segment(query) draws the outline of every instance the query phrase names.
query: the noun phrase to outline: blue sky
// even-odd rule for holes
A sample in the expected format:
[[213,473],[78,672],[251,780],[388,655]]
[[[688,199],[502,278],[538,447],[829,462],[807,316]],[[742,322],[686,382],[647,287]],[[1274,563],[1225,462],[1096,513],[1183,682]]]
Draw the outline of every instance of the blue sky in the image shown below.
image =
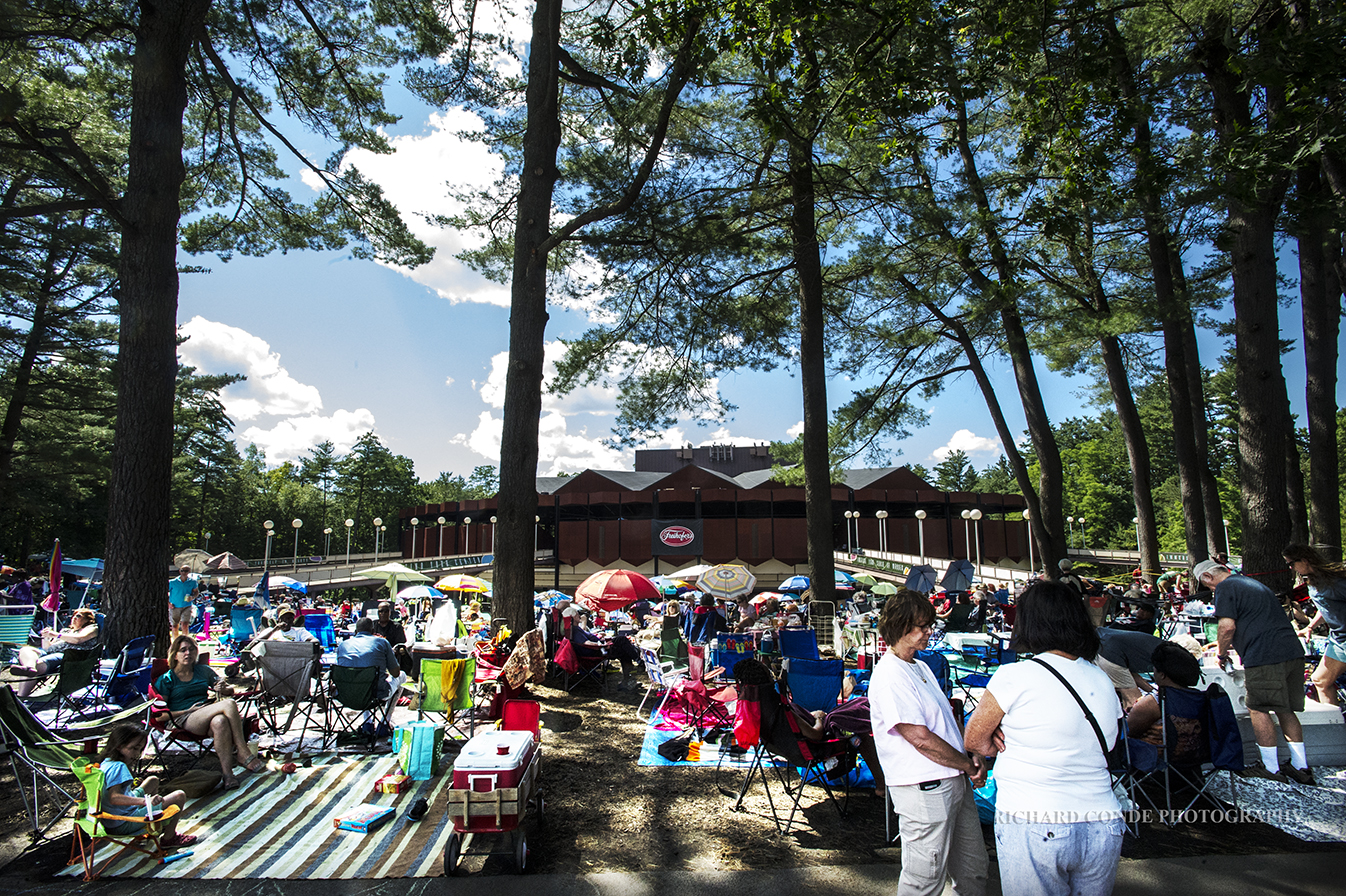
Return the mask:
[[[338,252],[306,252],[250,258],[191,260],[210,268],[210,273],[182,275],[178,325],[190,339],[180,350],[185,361],[207,372],[247,373],[249,382],[230,387],[223,395],[241,447],[252,441],[264,449],[271,465],[304,456],[317,442],[330,438],[342,453],[364,432],[372,429],[394,452],[412,457],[420,479],[432,479],[445,470],[466,476],[478,464],[497,464],[508,319],[508,288],[485,281],[452,258],[468,244],[464,235],[430,227],[417,214],[453,212],[444,182],[486,184],[498,168],[479,145],[464,145],[453,133],[472,122],[463,112],[437,113],[393,89],[393,104],[405,117],[390,133],[397,151],[390,157],[355,152],[350,159],[382,186],[418,235],[438,248],[437,259],[417,271],[401,271]],[[722,393],[738,410],[723,425],[708,429],[689,420],[660,435],[649,447],[729,441],[741,444],[792,438],[803,419],[798,378],[784,372],[728,375],[720,381]],[[539,473],[629,468],[634,455],[603,446],[613,420],[614,394],[595,386],[563,398],[545,397],[541,423]],[[983,399],[970,377],[953,382],[930,407],[930,424],[893,448],[902,452],[893,462],[933,465],[954,447],[964,449],[978,468],[995,462],[1001,451]],[[1092,413],[1082,396],[1087,384],[1038,368],[1052,420]],[[1016,433],[1022,433],[1023,419],[1007,363],[992,367],[1002,404]],[[578,334],[589,325],[583,309],[553,307],[548,342]],[[1295,411],[1302,414],[1304,378],[1300,354],[1286,357],[1286,372]],[[1282,338],[1301,339],[1298,302],[1282,310]],[[1203,362],[1213,366],[1223,345],[1211,333],[1202,333]],[[851,384],[836,378],[828,384],[833,408],[850,398]],[[295,178],[289,189],[302,198],[310,178]]]

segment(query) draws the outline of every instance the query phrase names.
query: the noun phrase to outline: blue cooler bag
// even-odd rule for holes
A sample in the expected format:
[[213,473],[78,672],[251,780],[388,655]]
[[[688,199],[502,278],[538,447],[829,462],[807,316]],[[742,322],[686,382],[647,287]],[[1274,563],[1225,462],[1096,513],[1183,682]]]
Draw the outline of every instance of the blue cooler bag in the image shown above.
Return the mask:
[[439,760],[442,752],[443,724],[422,720],[409,722],[399,726],[393,733],[392,746],[398,757],[399,764],[405,774],[414,780],[425,781],[439,774]]

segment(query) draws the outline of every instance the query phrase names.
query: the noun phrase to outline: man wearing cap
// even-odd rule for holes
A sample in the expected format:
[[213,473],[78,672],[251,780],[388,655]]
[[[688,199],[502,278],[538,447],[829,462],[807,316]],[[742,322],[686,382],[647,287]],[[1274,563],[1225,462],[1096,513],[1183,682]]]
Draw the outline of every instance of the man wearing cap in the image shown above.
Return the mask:
[[1073,573],[1073,564],[1071,560],[1062,558],[1057,565],[1061,573],[1058,579],[1060,582],[1069,586],[1082,598],[1084,594],[1084,584],[1081,578]]
[[168,588],[170,627],[170,635],[190,635],[190,627],[194,614],[193,601],[199,590],[198,582],[190,573],[190,566],[182,565],[177,577],[170,579]]
[[276,623],[272,628],[264,630],[258,634],[258,640],[286,640],[298,642],[311,642],[316,643],[318,639],[303,626],[295,626],[296,612],[291,604],[281,604],[276,611]]
[[[1296,713],[1304,710],[1304,649],[1275,594],[1265,584],[1232,572],[1216,560],[1205,560],[1196,565],[1192,573],[1199,584],[1215,591],[1215,614],[1218,618],[1217,641],[1218,658],[1222,668],[1227,665],[1231,646],[1237,651],[1243,663],[1250,720],[1261,756],[1261,764],[1246,768],[1244,775],[1305,784],[1315,783],[1306,759],[1302,727]],[[1283,765],[1278,762],[1275,726],[1270,717],[1275,713],[1290,752],[1290,761]]]

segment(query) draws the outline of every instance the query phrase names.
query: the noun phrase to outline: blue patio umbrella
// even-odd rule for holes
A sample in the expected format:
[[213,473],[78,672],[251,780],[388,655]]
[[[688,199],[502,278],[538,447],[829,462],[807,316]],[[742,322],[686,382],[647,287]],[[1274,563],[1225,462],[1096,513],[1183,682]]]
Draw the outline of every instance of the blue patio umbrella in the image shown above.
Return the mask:
[[808,589],[810,585],[810,581],[807,576],[797,575],[789,578],[779,585],[778,589],[783,592],[801,592]]
[[970,587],[974,574],[973,564],[966,560],[958,560],[951,563],[940,583],[947,591],[964,591]]
[[856,586],[856,581],[854,577],[848,573],[838,569],[834,569],[834,578],[835,584],[838,588],[847,589],[854,589]]
[[270,572],[266,571],[255,587],[254,594],[254,602],[264,609],[270,609]]
[[917,565],[910,568],[905,585],[909,590],[923,594],[927,594],[933,591],[937,580],[937,571],[930,565]]

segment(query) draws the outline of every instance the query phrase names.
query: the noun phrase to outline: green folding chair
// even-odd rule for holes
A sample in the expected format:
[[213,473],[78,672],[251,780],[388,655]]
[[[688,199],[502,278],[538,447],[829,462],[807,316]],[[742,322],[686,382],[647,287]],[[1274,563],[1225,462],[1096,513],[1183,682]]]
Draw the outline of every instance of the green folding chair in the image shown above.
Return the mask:
[[[76,797],[50,776],[52,771],[66,772],[82,755],[83,743],[56,738],[17,697],[9,685],[0,686],[0,751],[8,759],[32,826],[31,837],[39,840],[76,802]],[[44,802],[51,805],[51,818],[42,824]]]
[[[79,800],[70,855],[66,866],[82,863],[85,870],[82,880],[89,882],[98,879],[99,874],[128,851],[136,851],[152,858],[162,859],[166,854],[159,843],[164,831],[164,822],[178,814],[179,806],[168,806],[153,816],[125,816],[108,813],[103,810],[101,802],[105,788],[103,771],[99,765],[86,759],[73,761],[70,768],[81,784],[83,792]],[[119,821],[143,822],[143,826],[135,833],[113,834],[107,830],[106,823]],[[100,845],[109,842],[122,847],[99,865],[96,861],[96,854]]]
[[[475,657],[457,660],[422,659],[419,672],[419,697],[418,718],[423,718],[428,714],[443,715],[446,734],[453,729],[466,738],[473,736],[475,717],[474,682],[476,667]],[[445,664],[458,664],[458,672],[453,678],[455,686],[452,694],[445,694],[443,688]],[[464,720],[467,724],[467,731],[462,728]]]

